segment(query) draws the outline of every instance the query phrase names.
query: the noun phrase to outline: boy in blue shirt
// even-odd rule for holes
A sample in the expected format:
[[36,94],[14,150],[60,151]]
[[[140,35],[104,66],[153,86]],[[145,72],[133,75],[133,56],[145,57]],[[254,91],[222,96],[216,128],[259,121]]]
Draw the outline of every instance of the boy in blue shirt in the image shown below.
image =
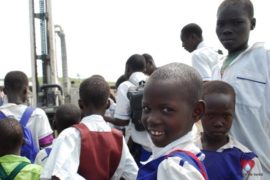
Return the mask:
[[192,127],[194,123],[201,117],[204,112],[204,105],[203,101],[200,101],[202,85],[202,79],[196,70],[187,65],[179,63],[172,63],[161,67],[152,73],[145,85],[142,106],[143,106],[142,121],[145,128],[155,145],[152,150],[154,154],[149,158],[152,159],[148,163],[141,167],[140,167],[137,179],[169,179],[171,180],[188,179],[192,180],[207,179],[207,175],[201,162],[204,158],[204,156],[199,149],[193,142]]
[[232,125],[235,109],[235,93],[233,88],[228,83],[221,81],[210,81],[203,84],[203,93],[202,98],[205,103],[205,113],[201,120],[203,128],[203,131],[200,138],[198,139],[197,144],[202,150],[206,157],[205,158],[204,163],[210,180],[223,179],[255,179],[257,180],[262,179],[262,172],[261,165],[256,155],[235,139],[231,137],[228,133]]

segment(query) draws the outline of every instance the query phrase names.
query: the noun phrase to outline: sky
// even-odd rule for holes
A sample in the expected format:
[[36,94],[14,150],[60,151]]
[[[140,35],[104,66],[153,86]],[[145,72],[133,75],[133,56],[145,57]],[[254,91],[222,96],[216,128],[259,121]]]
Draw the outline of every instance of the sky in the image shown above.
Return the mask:
[[[224,50],[219,42],[215,33],[216,12],[221,0],[52,0],[52,20],[54,24],[61,25],[64,30],[66,36],[68,69],[68,73],[70,77],[83,79],[95,74],[103,75],[107,81],[116,81],[118,77],[124,73],[125,62],[131,55],[147,53],[152,55],[157,65],[161,66],[171,62],[179,62],[190,64],[190,54],[183,49],[180,40],[180,31],[183,26],[191,22],[199,24],[203,30],[203,36],[207,44],[215,48]],[[29,9],[29,0],[1,0],[0,13],[1,18],[0,41],[1,54],[0,52],[1,64],[0,79],[3,79],[7,72],[13,70],[22,70],[31,78],[31,67]],[[257,20],[256,28],[250,33],[250,44],[256,41],[265,41],[270,42],[270,24],[269,20],[270,14],[268,0],[253,0],[255,12],[255,17]],[[56,48],[59,76],[62,74],[61,67],[60,51],[58,43],[56,43]],[[39,69],[41,64],[39,60]],[[38,0],[34,1],[38,4]]]

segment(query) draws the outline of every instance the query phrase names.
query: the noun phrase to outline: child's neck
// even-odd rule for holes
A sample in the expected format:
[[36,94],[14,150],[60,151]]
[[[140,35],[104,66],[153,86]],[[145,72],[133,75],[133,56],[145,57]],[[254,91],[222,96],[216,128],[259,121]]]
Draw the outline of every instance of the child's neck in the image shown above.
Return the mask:
[[8,97],[8,101],[9,103],[13,103],[19,105],[20,104],[24,104],[24,101],[22,100],[23,99],[15,95],[9,95]]
[[18,149],[14,149],[16,150],[11,150],[7,152],[8,151],[4,152],[0,152],[0,158],[1,156],[10,155],[15,155],[20,156],[20,151],[22,150]]
[[228,56],[232,57],[237,56],[242,52],[248,48],[248,44],[246,44],[246,45],[234,51],[229,52],[228,55]]
[[229,139],[229,137],[228,136],[224,136],[224,138],[218,140],[216,139],[208,138],[203,132],[203,135],[201,137],[202,149],[207,150],[215,151],[217,150],[221,147],[227,143],[228,143]]

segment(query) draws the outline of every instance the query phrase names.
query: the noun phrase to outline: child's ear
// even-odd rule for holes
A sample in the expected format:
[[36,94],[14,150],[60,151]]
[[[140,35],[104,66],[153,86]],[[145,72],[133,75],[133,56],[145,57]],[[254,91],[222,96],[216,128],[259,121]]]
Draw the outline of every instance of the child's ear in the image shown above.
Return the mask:
[[194,122],[195,122],[199,121],[204,114],[205,112],[205,102],[203,100],[199,100],[199,101],[195,103],[193,113],[193,118]]
[[23,138],[22,137],[22,142],[21,146],[24,146],[26,143],[25,139]]
[[7,91],[5,87],[3,89],[4,94],[7,94]]
[[82,111],[83,109],[83,103],[81,99],[79,99],[78,102],[79,107]]
[[106,105],[106,109],[110,109],[109,108],[111,104],[110,99],[108,99]]
[[256,24],[256,20],[257,19],[253,18],[251,20],[251,30],[253,30],[255,28]]

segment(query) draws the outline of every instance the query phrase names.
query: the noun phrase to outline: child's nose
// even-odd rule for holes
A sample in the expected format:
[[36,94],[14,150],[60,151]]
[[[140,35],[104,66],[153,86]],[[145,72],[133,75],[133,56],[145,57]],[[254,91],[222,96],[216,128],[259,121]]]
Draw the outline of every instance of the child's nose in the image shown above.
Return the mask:
[[224,119],[221,117],[217,118],[217,119],[214,124],[214,127],[219,128],[224,126]]
[[157,112],[153,111],[150,113],[149,114],[147,119],[148,123],[153,124],[159,124],[161,122],[160,117]]

